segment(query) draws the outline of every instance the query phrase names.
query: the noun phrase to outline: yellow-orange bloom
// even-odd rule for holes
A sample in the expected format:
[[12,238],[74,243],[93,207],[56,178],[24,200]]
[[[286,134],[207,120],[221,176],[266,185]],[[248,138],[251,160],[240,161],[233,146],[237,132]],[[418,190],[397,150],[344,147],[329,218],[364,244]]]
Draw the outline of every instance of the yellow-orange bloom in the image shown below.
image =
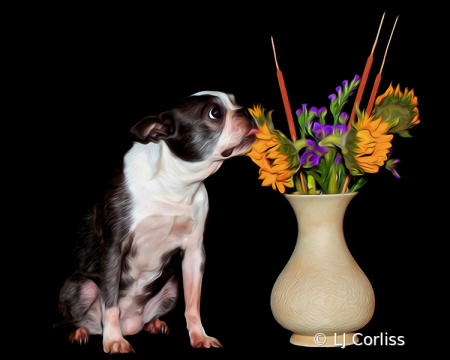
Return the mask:
[[272,110],[266,115],[264,109],[261,105],[257,105],[252,109],[248,110],[258,123],[259,131],[256,135],[256,141],[253,146],[251,151],[247,154],[260,168],[259,173],[259,179],[263,181],[261,186],[271,186],[274,190],[278,189],[283,194],[286,187],[294,187],[293,177],[299,166],[295,148],[292,142],[288,139],[279,131],[274,129],[271,117]]
[[380,116],[382,116],[385,123],[398,118],[398,124],[390,129],[389,132],[393,134],[398,133],[402,136],[409,136],[408,130],[420,123],[419,116],[419,112],[417,107],[418,103],[417,98],[414,94],[414,90],[408,91],[407,87],[403,93],[400,89],[400,84],[394,89],[391,84],[384,94],[378,97],[375,102],[375,107],[371,115],[376,119]]
[[345,160],[347,161],[350,154],[352,161],[356,162],[357,167],[367,173],[374,173],[378,172],[380,166],[383,166],[388,157],[387,156],[392,146],[391,142],[393,135],[387,133],[390,128],[390,123],[383,122],[381,117],[375,120],[371,117],[365,116],[358,122],[356,131],[350,131],[348,135],[349,153],[344,155]]

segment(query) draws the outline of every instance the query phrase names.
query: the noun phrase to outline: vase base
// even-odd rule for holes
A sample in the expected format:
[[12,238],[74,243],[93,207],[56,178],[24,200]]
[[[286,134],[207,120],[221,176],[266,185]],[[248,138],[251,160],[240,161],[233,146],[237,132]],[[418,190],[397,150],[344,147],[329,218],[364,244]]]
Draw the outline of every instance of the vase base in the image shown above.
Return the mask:
[[345,346],[356,344],[359,340],[355,333],[345,333],[338,335],[330,335],[326,336],[322,334],[322,335],[311,336],[307,335],[292,334],[290,341],[293,345],[309,347],[342,347],[345,342]]

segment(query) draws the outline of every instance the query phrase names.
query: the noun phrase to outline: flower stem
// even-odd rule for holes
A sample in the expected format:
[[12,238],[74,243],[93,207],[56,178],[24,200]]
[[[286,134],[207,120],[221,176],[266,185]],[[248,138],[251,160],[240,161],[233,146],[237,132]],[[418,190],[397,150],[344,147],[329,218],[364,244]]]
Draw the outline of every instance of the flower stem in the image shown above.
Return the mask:
[[306,190],[303,176],[303,174],[300,170],[300,176],[302,187],[304,193],[306,194]]
[[350,178],[350,174],[348,174],[346,178],[346,180],[344,184],[343,189],[341,194],[344,194],[345,193],[351,177]]

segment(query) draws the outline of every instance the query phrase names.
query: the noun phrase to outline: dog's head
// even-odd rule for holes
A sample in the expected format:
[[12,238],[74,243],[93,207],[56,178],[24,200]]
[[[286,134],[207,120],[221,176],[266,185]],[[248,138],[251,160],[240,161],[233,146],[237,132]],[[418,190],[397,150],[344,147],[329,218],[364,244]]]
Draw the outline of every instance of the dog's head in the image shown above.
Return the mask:
[[245,108],[237,104],[233,95],[220,92],[208,91],[202,91],[182,100],[174,109],[157,115],[145,117],[130,130],[136,137],[137,141],[146,144],[153,142],[165,141],[174,155],[185,161],[193,162],[208,161],[218,161],[235,156],[247,153],[256,139],[255,134],[258,128],[257,124]]

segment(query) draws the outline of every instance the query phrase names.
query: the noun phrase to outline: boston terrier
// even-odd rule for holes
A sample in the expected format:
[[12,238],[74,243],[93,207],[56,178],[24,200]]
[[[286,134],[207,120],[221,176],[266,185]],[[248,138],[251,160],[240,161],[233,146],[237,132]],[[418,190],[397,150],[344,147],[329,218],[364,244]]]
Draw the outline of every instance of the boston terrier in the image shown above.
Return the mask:
[[208,199],[203,180],[218,170],[225,159],[247,153],[256,139],[257,124],[247,111],[237,104],[233,95],[205,90],[183,100],[172,110],[144,118],[129,130],[137,139],[124,157],[122,168],[113,179],[111,187],[87,216],[80,240],[78,255],[78,269],[64,284],[60,292],[59,309],[62,321],[55,327],[70,325],[73,329],[69,337],[71,342],[86,343],[90,334],[103,334],[103,350],[107,353],[120,353],[135,352],[124,336],[135,334],[142,330],[152,333],[168,334],[168,326],[160,318],[175,306],[177,298],[177,281],[169,263],[175,254],[181,254],[184,295],[186,306],[185,313],[191,346],[196,347],[223,347],[218,340],[206,334],[200,319],[200,297],[205,258],[203,236],[208,207]]

